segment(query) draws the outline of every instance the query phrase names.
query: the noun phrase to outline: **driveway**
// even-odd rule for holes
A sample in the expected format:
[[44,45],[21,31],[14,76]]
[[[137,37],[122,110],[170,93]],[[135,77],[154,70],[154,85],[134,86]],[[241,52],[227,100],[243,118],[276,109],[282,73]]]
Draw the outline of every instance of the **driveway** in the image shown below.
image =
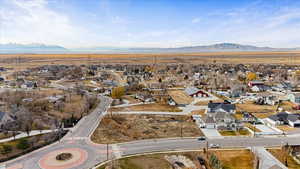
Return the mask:
[[201,130],[206,137],[209,138],[225,138],[216,130],[218,129],[211,129],[201,128]]
[[259,129],[261,132],[256,133],[258,134],[265,135],[270,135],[283,134],[280,132],[276,131],[269,127],[265,125],[255,125],[255,127]]

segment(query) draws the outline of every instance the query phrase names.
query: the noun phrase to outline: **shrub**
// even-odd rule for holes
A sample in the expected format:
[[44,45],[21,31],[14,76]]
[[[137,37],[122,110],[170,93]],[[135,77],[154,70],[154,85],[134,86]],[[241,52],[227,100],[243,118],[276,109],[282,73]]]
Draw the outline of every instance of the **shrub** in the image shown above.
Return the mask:
[[30,145],[27,139],[20,139],[17,145],[17,148],[21,150],[24,150],[30,147]]
[[2,145],[1,150],[1,154],[3,154],[4,155],[9,153],[12,152],[12,146],[10,145]]

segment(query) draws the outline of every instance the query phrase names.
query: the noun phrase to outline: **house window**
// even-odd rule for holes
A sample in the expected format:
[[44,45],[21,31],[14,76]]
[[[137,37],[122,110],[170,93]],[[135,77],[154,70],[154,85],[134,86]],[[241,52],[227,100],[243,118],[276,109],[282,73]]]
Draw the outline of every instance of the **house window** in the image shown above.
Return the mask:
[[300,103],[300,97],[295,97],[295,101],[296,103]]

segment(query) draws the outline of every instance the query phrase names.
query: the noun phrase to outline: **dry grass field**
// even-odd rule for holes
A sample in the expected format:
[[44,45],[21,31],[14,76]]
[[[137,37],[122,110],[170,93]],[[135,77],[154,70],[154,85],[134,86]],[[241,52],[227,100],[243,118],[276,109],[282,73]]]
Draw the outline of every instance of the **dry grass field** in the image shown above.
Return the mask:
[[[275,149],[268,149],[268,151],[280,161],[284,164],[285,164],[285,156],[284,158],[285,154],[284,156],[285,153],[279,148]],[[293,156],[288,155],[286,156],[287,158],[288,168],[291,169],[300,169],[300,165],[298,164],[297,163],[292,157]]]
[[[185,152],[183,153],[177,153],[159,154],[155,154],[139,156],[132,157],[126,158],[120,160],[119,159],[117,163],[120,169],[169,169],[173,167],[165,160],[165,156],[178,155],[184,156],[191,160],[196,166],[196,167],[201,169],[203,167],[200,167],[199,162],[196,157],[201,157],[205,159],[206,155],[202,152]],[[249,150],[214,150],[209,152],[216,154],[217,156],[220,160],[223,165],[224,169],[253,169],[253,158],[254,158],[252,154]],[[105,169],[105,166],[104,166],[97,168],[100,169]],[[209,166],[205,166],[209,169],[211,169],[211,167]]]
[[244,129],[243,130],[235,131],[219,131],[219,133],[223,136],[250,136],[251,134],[248,130]]
[[92,141],[99,143],[112,143],[125,142],[129,141],[146,139],[161,138],[177,137],[181,137],[181,132],[183,137],[195,137],[203,135],[201,131],[191,119],[190,117],[186,116],[180,116],[156,115],[113,115],[113,117],[107,114],[103,119],[92,136]]
[[182,110],[175,106],[173,106],[166,104],[162,104],[155,103],[151,104],[147,104],[137,105],[126,107],[114,107],[110,108],[110,111],[115,112],[121,112],[138,111],[143,111],[160,112],[181,112]]
[[248,112],[255,116],[255,117],[263,119],[268,117],[276,112],[276,106],[264,105],[258,105],[251,102],[245,102],[247,103],[240,104],[236,104],[237,112]]
[[260,63],[285,64],[300,64],[300,51],[290,51],[288,52],[213,52],[191,53],[172,53],[164,54],[160,53],[156,54],[0,54],[0,66],[13,67],[17,65],[17,60],[20,60],[20,64],[18,64],[20,69],[27,67],[35,67],[40,65],[49,64],[83,64],[92,63],[99,64],[103,63],[118,64],[152,64],[155,56],[157,63],[186,63],[190,64],[211,63],[215,62],[218,63],[226,63],[230,64],[234,63],[238,64],[241,63],[256,64]]
[[195,104],[197,106],[207,106],[209,102],[216,103],[220,103],[225,101],[221,99],[216,99],[218,100],[210,100],[204,101],[200,101]]
[[260,132],[262,131],[258,129],[258,128],[253,125],[249,123],[246,123],[244,124],[246,128],[247,127],[253,131],[254,132]]
[[188,96],[184,91],[180,90],[170,90],[172,91],[168,91],[168,93],[177,104],[189,104],[193,101],[192,97]]

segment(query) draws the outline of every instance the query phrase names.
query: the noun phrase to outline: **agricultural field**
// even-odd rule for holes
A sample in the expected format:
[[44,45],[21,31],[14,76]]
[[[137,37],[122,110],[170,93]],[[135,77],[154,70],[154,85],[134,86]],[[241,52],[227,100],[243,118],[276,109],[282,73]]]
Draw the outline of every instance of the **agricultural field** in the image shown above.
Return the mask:
[[189,116],[176,116],[176,117],[168,115],[112,115],[114,116],[106,115],[103,119],[98,127],[95,131],[91,138],[95,143],[113,143],[126,142],[135,140],[150,139],[158,138],[181,137],[193,137],[204,136],[200,130],[192,120]]
[[44,64],[68,64],[79,65],[83,63],[90,64],[110,63],[119,64],[149,64],[153,63],[154,56],[158,63],[190,63],[194,64],[207,63],[243,63],[255,64],[259,63],[286,64],[290,64],[290,60],[289,57],[294,56],[293,64],[300,64],[300,51],[290,51],[288,52],[212,52],[190,53],[180,53],[158,54],[17,54],[0,54],[0,66],[13,67],[15,66],[16,60],[20,60],[19,68],[22,69],[29,67],[33,67]]

